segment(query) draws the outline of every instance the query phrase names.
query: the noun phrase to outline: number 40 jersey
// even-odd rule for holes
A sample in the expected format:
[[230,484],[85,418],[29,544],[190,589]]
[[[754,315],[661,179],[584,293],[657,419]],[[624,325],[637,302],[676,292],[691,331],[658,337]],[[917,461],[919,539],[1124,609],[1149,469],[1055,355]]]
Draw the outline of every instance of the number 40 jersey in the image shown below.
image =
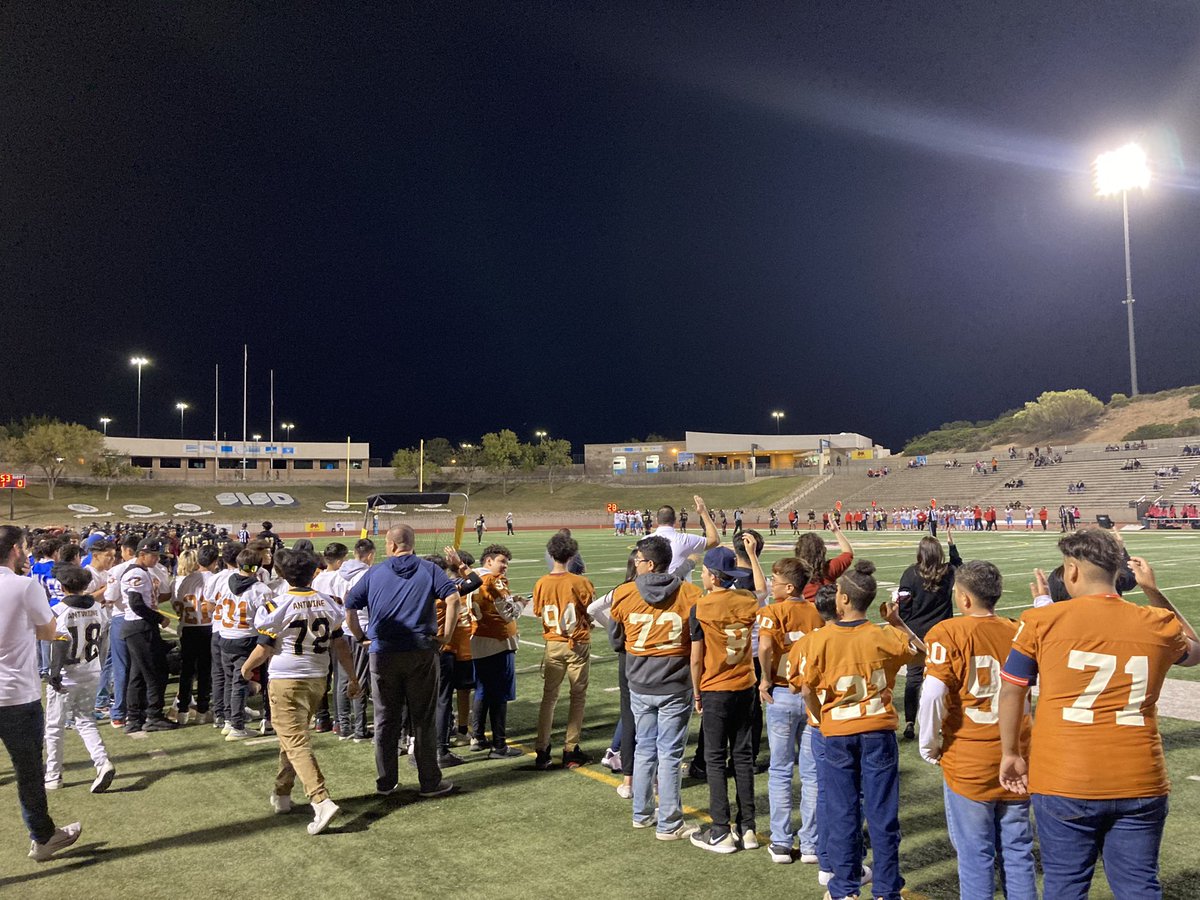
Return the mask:
[[275,651],[269,663],[269,674],[272,679],[298,679],[323,678],[329,673],[331,641],[341,637],[345,611],[333,598],[315,591],[293,588],[269,601],[255,613],[255,626],[264,639],[272,643]]

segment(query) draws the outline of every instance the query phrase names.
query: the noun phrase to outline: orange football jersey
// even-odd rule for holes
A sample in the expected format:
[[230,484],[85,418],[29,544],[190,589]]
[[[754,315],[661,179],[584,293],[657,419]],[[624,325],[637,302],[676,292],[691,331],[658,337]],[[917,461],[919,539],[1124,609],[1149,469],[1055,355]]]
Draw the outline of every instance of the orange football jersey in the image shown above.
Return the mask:
[[547,574],[536,582],[533,593],[533,613],[542,620],[545,640],[555,642],[590,643],[590,619],[587,613],[587,607],[594,597],[595,589],[591,582],[582,576],[565,572]]
[[[1000,670],[1009,653],[1018,626],[1014,620],[997,617],[962,616],[937,623],[926,635],[926,677],[935,677],[947,687],[946,714],[942,724],[942,748],[941,765],[946,783],[954,792],[969,799],[984,802],[1023,799],[1001,788],[998,778],[1001,752],[997,703],[1000,684]],[[1024,717],[1022,747],[1028,747],[1030,720],[1028,715]]]
[[497,598],[510,595],[506,579],[491,573],[483,573],[482,584],[473,594],[472,609],[474,622],[472,634],[502,641],[515,637],[517,633],[516,621],[508,622],[497,613],[495,602]]
[[788,659],[791,648],[801,637],[821,627],[823,620],[812,603],[798,599],[776,602],[760,609],[757,619],[760,645],[765,641],[773,646],[778,661],[773,682],[775,686],[788,686]]
[[[785,678],[788,686],[794,693],[800,693],[804,686],[801,674],[803,670],[802,663],[806,656],[811,638],[818,628],[804,635],[792,643],[784,662]],[[808,724],[815,727],[819,727],[819,720],[812,715],[805,704]],[[818,692],[817,697],[823,704],[825,697],[825,692]]]
[[615,588],[610,616],[613,621],[623,623],[626,653],[637,656],[677,656],[688,657],[690,653],[690,634],[687,626],[692,609],[700,597],[701,588],[689,582],[681,582],[674,596],[659,604],[649,604],[643,599],[633,581]]
[[850,735],[874,731],[894,731],[899,723],[895,708],[881,696],[893,691],[898,668],[912,658],[907,636],[890,625],[878,626],[866,621],[851,625],[833,623],[807,636],[804,656],[800,660],[798,678],[814,692],[824,691],[820,728],[824,736]]
[[[1036,662],[1039,691],[1029,759],[1029,792],[1084,799],[1112,799],[1160,796],[1170,792],[1155,704],[1169,668],[1185,655],[1188,645],[1179,622],[1170,611],[1136,605],[1115,595],[1088,595],[1024,612],[1012,649]],[[1023,683],[1010,662],[1003,675],[1007,680]]]
[[[704,645],[703,665],[700,686],[700,691],[736,691],[752,688],[756,682],[751,654],[751,630],[759,610],[757,597],[751,591],[720,589],[699,598],[692,613]],[[693,629],[692,640],[698,639]]]

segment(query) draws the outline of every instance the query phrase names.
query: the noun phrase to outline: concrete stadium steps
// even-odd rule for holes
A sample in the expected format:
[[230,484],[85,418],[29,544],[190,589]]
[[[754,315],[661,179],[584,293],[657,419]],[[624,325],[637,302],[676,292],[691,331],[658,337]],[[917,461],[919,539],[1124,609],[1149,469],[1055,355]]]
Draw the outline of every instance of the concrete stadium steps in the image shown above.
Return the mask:
[[[837,500],[841,500],[846,508],[869,508],[873,499],[879,507],[887,510],[901,506],[926,505],[935,497],[941,505],[962,505],[978,502],[996,502],[996,498],[1005,493],[1002,488],[1004,481],[1024,476],[1024,472],[1033,467],[1024,460],[1000,460],[997,473],[990,474],[978,476],[971,467],[965,465],[947,470],[942,462],[910,470],[903,459],[876,461],[889,464],[890,474],[882,478],[866,478],[865,469],[835,476],[806,497],[807,505],[818,510],[831,509]],[[893,461],[898,467],[890,466]]]
[[[1152,497],[1166,494],[1190,482],[1189,472],[1200,464],[1195,457],[1171,456],[1137,457],[1143,461],[1143,468],[1135,471],[1120,471],[1126,457],[1113,454],[1109,459],[1095,458],[1074,459],[1069,456],[1060,464],[1035,469],[1025,477],[1026,485],[1017,491],[1007,491],[1015,499],[1020,499],[1037,506],[1046,505],[1055,516],[1058,506],[1068,504],[1078,505],[1085,520],[1091,522],[1096,515],[1103,514],[1122,520],[1132,520],[1134,512],[1129,504],[1143,496]],[[1183,473],[1175,479],[1160,479],[1164,489],[1154,492],[1155,470],[1161,466],[1179,465]],[[1069,493],[1068,484],[1085,482],[1085,492]]]

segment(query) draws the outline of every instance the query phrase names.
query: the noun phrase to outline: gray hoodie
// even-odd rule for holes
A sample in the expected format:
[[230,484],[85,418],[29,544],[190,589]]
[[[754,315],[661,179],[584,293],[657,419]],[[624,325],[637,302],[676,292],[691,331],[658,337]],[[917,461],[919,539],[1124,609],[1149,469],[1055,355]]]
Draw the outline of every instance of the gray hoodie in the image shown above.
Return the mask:
[[[653,695],[677,694],[691,691],[690,662],[690,653],[682,656],[638,656],[632,653],[626,655],[626,674],[630,691],[635,693]],[[681,585],[680,577],[667,573],[648,573],[637,577],[634,583],[643,600],[653,606],[664,604],[673,599]],[[613,621],[610,626],[610,636],[615,645],[624,646],[625,635],[623,622]],[[685,621],[684,635],[688,626]]]
[[[345,560],[336,573],[346,582],[346,586],[342,593],[343,597],[360,579],[370,568],[368,564],[356,558],[352,558]],[[357,612],[361,628],[365,632],[369,625],[369,611],[365,608]]]

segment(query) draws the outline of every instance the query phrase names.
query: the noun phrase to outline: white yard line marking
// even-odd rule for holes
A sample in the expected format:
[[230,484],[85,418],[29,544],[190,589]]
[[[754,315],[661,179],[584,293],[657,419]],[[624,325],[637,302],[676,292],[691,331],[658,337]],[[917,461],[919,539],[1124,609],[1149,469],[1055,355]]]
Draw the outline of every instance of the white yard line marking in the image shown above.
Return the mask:
[[526,640],[524,639],[519,639],[519,643],[526,646],[535,647],[542,649],[545,649],[545,644]]
[[168,756],[167,752],[161,749],[157,749],[148,751],[148,756],[155,759],[164,759]]
[[1186,777],[1190,780],[1200,782],[1200,775],[1191,775]]
[[275,736],[267,736],[243,741],[245,746],[255,746],[264,745],[277,742],[278,738]]
[[604,692],[619,692],[620,688],[619,687],[609,687],[603,688]]

